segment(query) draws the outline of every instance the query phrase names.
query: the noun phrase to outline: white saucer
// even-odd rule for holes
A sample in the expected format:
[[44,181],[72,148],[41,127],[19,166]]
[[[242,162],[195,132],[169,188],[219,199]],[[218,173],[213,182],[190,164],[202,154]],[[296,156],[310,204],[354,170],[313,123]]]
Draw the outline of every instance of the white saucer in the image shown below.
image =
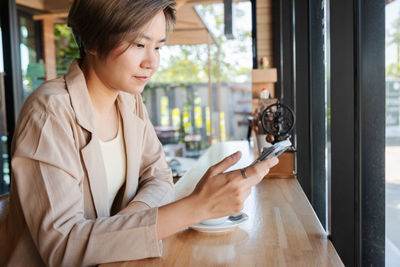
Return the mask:
[[222,233],[231,231],[235,229],[235,227],[242,225],[245,221],[247,221],[249,217],[246,213],[242,212],[243,216],[240,220],[234,221],[233,221],[228,218],[224,223],[216,225],[207,225],[199,223],[199,224],[194,225],[190,226],[190,228],[200,232],[213,233]]

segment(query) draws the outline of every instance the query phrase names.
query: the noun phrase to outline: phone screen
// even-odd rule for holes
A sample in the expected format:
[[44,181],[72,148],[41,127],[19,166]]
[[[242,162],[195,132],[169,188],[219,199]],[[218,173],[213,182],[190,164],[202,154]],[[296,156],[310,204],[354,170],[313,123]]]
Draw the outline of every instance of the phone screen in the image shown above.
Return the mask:
[[290,140],[285,140],[276,143],[272,146],[266,149],[251,165],[266,159],[279,156],[284,152],[290,148],[292,144],[291,144]]

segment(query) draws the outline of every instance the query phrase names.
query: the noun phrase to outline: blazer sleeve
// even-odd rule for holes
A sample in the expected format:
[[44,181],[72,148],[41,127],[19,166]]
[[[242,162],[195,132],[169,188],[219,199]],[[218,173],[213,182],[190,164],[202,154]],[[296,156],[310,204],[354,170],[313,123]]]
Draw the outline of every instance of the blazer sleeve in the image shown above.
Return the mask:
[[127,215],[118,215],[93,219],[87,219],[84,215],[83,190],[83,174],[81,173],[79,152],[75,146],[72,131],[66,123],[61,122],[52,115],[32,113],[26,121],[21,124],[15,138],[13,158],[12,160],[13,182],[16,187],[26,223],[33,241],[45,263],[50,266],[86,266],[109,262],[122,261],[161,256],[160,246],[157,235],[156,225],[158,210],[154,208]]
[[138,201],[143,202],[150,207],[158,207],[170,203],[174,198],[174,188],[172,176],[172,172],[166,161],[164,152],[162,146],[150,121],[145,107],[139,94],[136,99],[137,110],[137,114],[142,118],[145,123],[145,130],[142,145],[143,145],[142,152],[139,176],[139,183],[138,192],[131,202]]

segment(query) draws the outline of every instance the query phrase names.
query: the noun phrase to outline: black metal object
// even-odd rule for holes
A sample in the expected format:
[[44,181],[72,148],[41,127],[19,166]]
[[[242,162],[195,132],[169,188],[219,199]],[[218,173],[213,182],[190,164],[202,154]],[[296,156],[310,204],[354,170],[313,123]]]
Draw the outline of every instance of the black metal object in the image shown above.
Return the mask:
[[223,0],[224,4],[224,33],[227,39],[230,40],[234,39],[233,32],[233,15],[232,17],[233,9],[232,0]]
[[[6,117],[4,103],[5,99],[4,98],[5,93],[4,82],[4,73],[0,71],[0,136],[6,133],[6,127],[5,125],[6,121]],[[4,172],[3,167],[6,160],[7,159],[3,159],[3,154],[7,153],[7,146],[4,146],[2,141],[0,141],[0,172],[0,196],[1,194],[9,192],[9,185],[5,183],[4,176]],[[0,51],[1,54],[3,52],[1,51]]]
[[39,62],[39,60],[43,59],[44,57],[43,53],[43,49],[42,49],[44,45],[43,43],[43,39],[41,37],[43,34],[43,29],[42,22],[41,20],[39,21],[35,21],[35,34],[36,38],[35,38],[36,56],[36,61]]
[[338,0],[330,3],[331,33],[331,56],[332,156],[332,230],[331,238],[335,247],[346,266],[385,266],[385,184],[384,180],[385,114],[385,45],[384,41],[385,29],[385,0],[373,0],[359,1]]
[[294,127],[295,123],[295,114],[293,110],[289,106],[282,104],[278,100],[278,102],[268,106],[264,110],[262,114],[261,119],[262,126],[265,132],[269,135],[273,136],[273,140],[270,140],[272,144],[281,141],[288,139],[291,135],[290,134]]
[[332,142],[331,152],[332,170],[332,182],[331,191],[332,199],[331,220],[332,224],[331,231],[331,239],[339,255],[346,266],[359,266],[360,262],[356,257],[356,246],[358,246],[358,241],[356,237],[356,232],[359,228],[357,222],[357,214],[359,213],[356,194],[358,190],[356,186],[358,179],[356,176],[356,164],[358,155],[356,155],[356,138],[358,138],[355,131],[358,126],[356,122],[355,105],[355,70],[356,68],[354,60],[355,56],[354,15],[354,1],[340,0],[330,4],[331,30],[331,85],[332,89],[331,96],[331,111],[332,117],[331,121],[332,129],[331,136]]
[[358,240],[361,247],[359,255],[361,266],[385,266],[385,260],[385,15],[385,0],[380,0],[356,1],[358,30],[357,43],[357,87],[358,133],[357,137],[359,158],[358,172],[360,180],[359,187],[358,203],[361,203],[360,212],[360,236]]
[[297,178],[310,202],[313,203],[313,189],[311,143],[312,145],[311,126],[310,79],[310,60],[309,27],[309,0],[298,0],[293,2],[291,20],[294,21],[293,38],[296,41],[292,42],[293,50],[287,52],[293,54],[293,91],[292,93],[295,100],[294,108],[297,122],[295,127],[296,137],[296,146]]

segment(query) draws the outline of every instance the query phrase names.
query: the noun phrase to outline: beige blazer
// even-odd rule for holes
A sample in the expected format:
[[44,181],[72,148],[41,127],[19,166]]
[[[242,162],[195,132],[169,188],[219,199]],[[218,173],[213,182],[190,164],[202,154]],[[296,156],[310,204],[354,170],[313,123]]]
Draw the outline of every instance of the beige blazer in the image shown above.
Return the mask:
[[[171,172],[166,162],[161,145],[150,122],[140,95],[133,95],[121,92],[117,100],[123,123],[127,160],[127,175],[125,184],[116,197],[111,213],[107,207],[107,186],[105,172],[100,145],[94,129],[93,110],[83,74],[76,61],[73,61],[66,76],[46,82],[35,91],[26,101],[21,111],[13,140],[12,157],[12,179],[10,193],[10,208],[7,220],[0,228],[0,266],[85,266],[108,262],[132,260],[149,257],[159,257],[161,253],[161,244],[158,240],[156,226],[158,207],[173,200],[173,185]],[[118,215],[117,213],[135,201],[142,201],[152,208],[134,214]]]

